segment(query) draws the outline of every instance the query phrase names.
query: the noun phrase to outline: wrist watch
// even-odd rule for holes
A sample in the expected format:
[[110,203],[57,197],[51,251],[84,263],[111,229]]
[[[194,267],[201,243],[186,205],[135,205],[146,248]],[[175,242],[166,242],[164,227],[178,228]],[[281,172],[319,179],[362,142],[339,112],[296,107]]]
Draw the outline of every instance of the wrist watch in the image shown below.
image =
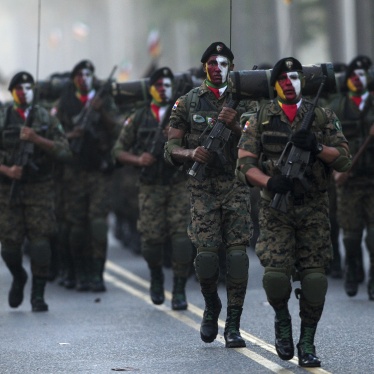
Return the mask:
[[323,150],[323,144],[319,143],[318,142],[316,149],[316,153],[314,154],[318,154],[322,152]]

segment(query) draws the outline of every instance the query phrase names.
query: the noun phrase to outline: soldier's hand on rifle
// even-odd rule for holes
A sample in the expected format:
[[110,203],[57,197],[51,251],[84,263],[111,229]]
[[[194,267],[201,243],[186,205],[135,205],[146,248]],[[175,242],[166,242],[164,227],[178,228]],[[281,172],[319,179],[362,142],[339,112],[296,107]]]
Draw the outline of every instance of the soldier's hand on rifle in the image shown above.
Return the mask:
[[192,155],[191,156],[193,161],[201,163],[208,163],[210,160],[212,156],[212,154],[202,146],[200,146],[198,147],[192,151]]
[[16,180],[20,180],[22,176],[23,168],[23,167],[15,165],[12,166],[7,168],[6,175],[11,179]]
[[224,122],[227,128],[232,129],[236,126],[236,115],[237,113],[235,109],[227,107],[223,107],[221,111],[218,116],[218,120]]
[[145,166],[150,166],[154,163],[156,162],[156,158],[149,153],[145,152],[141,154],[138,159],[138,164],[140,167]]
[[310,131],[306,130],[300,130],[296,132],[291,136],[291,141],[296,147],[309,151],[313,154],[319,153],[318,152],[318,148],[317,150],[318,143],[317,139],[315,135],[315,134]]
[[34,143],[36,143],[38,139],[39,136],[32,128],[24,126],[21,128],[20,135],[20,139],[24,141],[28,141]]
[[269,178],[266,188],[271,192],[283,194],[293,190],[293,183],[291,179],[285,176],[281,175],[276,175],[274,176]]

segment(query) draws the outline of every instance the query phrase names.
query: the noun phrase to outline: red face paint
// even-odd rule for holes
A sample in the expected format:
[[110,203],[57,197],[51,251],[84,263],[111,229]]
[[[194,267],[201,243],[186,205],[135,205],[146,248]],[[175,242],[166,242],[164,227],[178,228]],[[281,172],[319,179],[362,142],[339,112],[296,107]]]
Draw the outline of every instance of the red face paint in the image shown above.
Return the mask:
[[229,60],[226,57],[213,55],[214,56],[210,56],[204,66],[204,70],[207,74],[208,80],[215,85],[220,85],[226,82],[229,70],[230,64]]
[[301,83],[298,72],[292,72],[290,73],[284,73],[279,76],[276,83],[275,88],[278,94],[278,96],[284,100],[292,102],[298,99],[300,95],[301,91]]

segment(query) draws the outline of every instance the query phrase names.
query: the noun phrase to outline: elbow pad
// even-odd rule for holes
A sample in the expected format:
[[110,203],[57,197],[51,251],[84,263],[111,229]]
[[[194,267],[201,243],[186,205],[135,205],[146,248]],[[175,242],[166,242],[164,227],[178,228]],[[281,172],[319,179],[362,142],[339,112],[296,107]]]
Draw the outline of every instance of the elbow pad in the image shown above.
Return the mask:
[[250,187],[254,187],[253,185],[249,183],[245,175],[247,171],[251,168],[258,167],[258,159],[252,157],[246,156],[247,157],[239,158],[237,161],[236,169],[235,170],[235,174],[238,180],[242,182],[244,184]]
[[180,163],[175,161],[172,157],[172,153],[173,149],[182,147],[182,139],[170,139],[165,143],[164,150],[164,157],[165,161],[172,165],[172,166],[179,167],[183,164]]
[[349,152],[343,147],[336,147],[336,148],[339,152],[339,156],[328,166],[332,167],[335,170],[339,172],[344,172],[348,171],[351,167],[352,162],[352,158]]

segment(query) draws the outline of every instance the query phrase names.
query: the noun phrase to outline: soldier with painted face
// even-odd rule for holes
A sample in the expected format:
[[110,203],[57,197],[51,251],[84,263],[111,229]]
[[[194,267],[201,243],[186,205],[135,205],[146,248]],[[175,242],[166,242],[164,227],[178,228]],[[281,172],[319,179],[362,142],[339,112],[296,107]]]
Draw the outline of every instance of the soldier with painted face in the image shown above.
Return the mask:
[[[219,251],[222,247],[226,253],[226,265],[227,315],[224,335],[227,348],[246,347],[245,341],[240,334],[240,320],[247,287],[249,263],[246,248],[249,244],[251,228],[249,188],[235,180],[235,168],[237,157],[237,146],[241,132],[239,123],[240,115],[251,108],[252,103],[245,101],[240,102],[236,110],[227,106],[232,97],[232,83],[229,78],[229,73],[234,67],[232,51],[222,42],[215,42],[210,45],[203,54],[201,60],[206,77],[202,84],[177,100],[172,111],[168,139],[165,149],[165,158],[177,167],[183,165],[186,170],[192,166],[195,161],[206,165],[204,181],[199,181],[191,177],[187,183],[190,194],[191,221],[188,228],[188,234],[197,250],[195,261],[195,268],[205,302],[205,309],[200,330],[201,339],[207,343],[213,342],[218,334],[218,320],[222,305],[217,290],[217,283],[219,275]],[[221,157],[205,149],[202,145],[217,120],[222,121],[231,132],[229,139],[222,150]]]
[[[331,259],[331,248],[327,186],[331,170],[344,171],[350,167],[351,161],[347,142],[342,132],[339,120],[331,110],[317,107],[314,113],[315,117],[310,130],[300,130],[301,123],[313,104],[301,96],[303,81],[302,65],[294,58],[290,57],[279,60],[272,70],[270,82],[275,88],[277,97],[273,100],[263,103],[258,111],[244,114],[241,119],[244,129],[239,143],[238,178],[249,185],[261,187],[261,196],[259,216],[260,233],[256,246],[256,253],[264,269],[263,284],[267,298],[275,313],[275,347],[279,357],[284,360],[291,360],[294,355],[291,318],[288,308],[288,302],[292,290],[291,279],[297,273],[302,287],[296,291],[300,304],[301,329],[299,341],[297,345],[299,365],[305,367],[320,367],[320,361],[315,352],[314,337],[324,307],[327,284],[325,269]],[[310,152],[312,158],[305,176],[311,187],[306,191],[298,179],[292,180],[281,174],[276,165],[288,141],[292,141],[294,146]],[[285,194],[291,192],[287,203],[287,214],[270,207],[270,203],[275,194]]]
[[[150,105],[138,110],[126,120],[119,137],[113,149],[113,154],[118,162],[135,166],[141,169],[139,181],[139,212],[138,229],[141,235],[141,246],[142,254],[148,265],[151,277],[150,294],[153,303],[157,305],[164,303],[164,292],[163,253],[168,237],[171,241],[172,253],[172,268],[174,276],[173,282],[172,305],[172,310],[185,310],[188,306],[185,293],[185,286],[189,274],[192,257],[192,246],[186,232],[189,216],[189,206],[188,193],[185,186],[186,176],[167,163],[163,157],[163,146],[166,140],[168,125],[167,109],[171,107],[171,102],[174,76],[170,68],[164,67],[157,70],[151,75],[149,92],[152,98]],[[156,141],[155,136],[159,136],[159,140],[162,145],[158,153],[155,148],[152,154],[152,144]]]
[[[44,293],[46,282],[49,276],[49,270],[51,255],[50,240],[56,229],[56,223],[54,211],[54,198],[53,171],[55,160],[66,161],[71,157],[67,140],[62,127],[56,118],[50,116],[47,110],[39,106],[32,107],[34,92],[34,78],[27,72],[20,72],[13,77],[9,85],[9,90],[13,97],[13,103],[2,107],[0,113],[0,229],[1,255],[13,277],[13,280],[8,299],[10,307],[17,308],[23,302],[23,293],[27,278],[27,273],[22,265],[22,244],[26,238],[28,241],[32,278],[31,299],[32,311],[36,312],[47,311],[48,307],[44,299]],[[24,142],[30,142],[34,148],[33,152],[29,157],[29,163],[24,166],[18,166],[14,158],[20,147],[20,140]],[[33,109],[31,127],[23,125]],[[11,187],[15,182],[17,187],[16,192],[10,201]]]
[[[63,176],[63,190],[64,218],[66,222],[66,234],[68,238],[68,245],[73,262],[75,278],[67,284],[69,288],[74,288],[79,291],[105,292],[106,288],[103,277],[108,245],[107,239],[108,229],[107,219],[110,209],[110,199],[111,177],[114,166],[111,155],[111,150],[118,134],[119,126],[116,121],[117,109],[111,96],[107,93],[101,96],[97,95],[100,85],[94,74],[95,68],[89,60],[82,60],[73,67],[71,74],[71,82],[66,87],[59,100],[57,107],[57,115],[65,129],[73,155],[73,162],[65,166]],[[86,120],[80,114],[88,107],[92,108]],[[83,129],[81,121],[85,121],[88,126]],[[72,147],[76,143],[81,144],[80,148]]]
[[[362,251],[361,246],[364,230],[366,229],[365,243],[369,253],[370,262],[369,279],[367,289],[369,300],[374,300],[374,173],[373,169],[374,163],[374,146],[372,140],[349,172],[341,173],[334,173],[334,177],[337,188],[337,212],[339,224],[343,231],[343,241],[345,253],[344,287],[348,296],[353,297],[358,293],[358,286],[364,279],[365,275],[362,263]],[[349,142],[352,155],[355,156],[366,139],[374,136],[374,94],[368,90],[369,76],[368,70],[373,64],[368,56],[357,56],[350,63],[345,73],[345,80],[348,91],[335,99],[328,105],[335,111],[342,123],[343,131]]]

